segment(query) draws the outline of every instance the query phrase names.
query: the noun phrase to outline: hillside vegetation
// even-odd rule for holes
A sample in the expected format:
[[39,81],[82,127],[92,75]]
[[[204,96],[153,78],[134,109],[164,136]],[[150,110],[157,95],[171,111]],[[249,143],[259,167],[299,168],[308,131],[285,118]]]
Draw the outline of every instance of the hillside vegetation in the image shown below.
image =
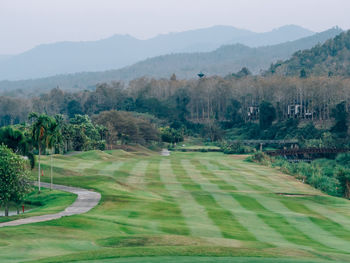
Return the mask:
[[283,62],[279,62],[271,66],[267,74],[275,74],[287,76],[295,76],[306,77],[311,75],[316,76],[341,76],[350,77],[350,31],[347,31],[327,41],[323,45],[320,44],[310,49],[296,52],[291,58]]

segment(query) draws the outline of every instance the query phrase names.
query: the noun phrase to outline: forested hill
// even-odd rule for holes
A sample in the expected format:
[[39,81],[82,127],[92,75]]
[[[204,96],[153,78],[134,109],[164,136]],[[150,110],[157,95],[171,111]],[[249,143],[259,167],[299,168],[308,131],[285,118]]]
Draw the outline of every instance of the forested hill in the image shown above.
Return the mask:
[[305,38],[276,45],[256,48],[252,48],[239,44],[224,46],[212,52],[185,53],[173,54],[151,58],[119,70],[113,70],[101,72],[88,72],[64,75],[59,75],[47,78],[18,81],[4,81],[0,82],[0,91],[8,95],[32,94],[37,95],[37,93],[49,90],[58,86],[62,89],[69,89],[80,90],[94,87],[98,83],[116,81],[127,81],[144,76],[158,78],[168,78],[174,73],[180,78],[194,78],[199,71],[203,71],[206,75],[218,75],[223,76],[237,71],[244,67],[248,67],[253,73],[257,73],[268,68],[270,64],[276,61],[289,58],[295,51],[313,47],[318,43],[322,43],[342,32],[340,28],[333,28],[326,31]]
[[350,77],[350,30],[338,35],[334,38],[327,41],[321,45],[317,45],[311,49],[295,52],[291,58],[283,62],[278,62],[272,65],[266,74],[275,74],[287,76],[295,76],[306,77],[310,75],[321,76],[343,76]]
[[254,74],[258,74],[262,70],[266,69],[271,63],[281,59],[288,59],[295,51],[310,48],[318,43],[322,43],[342,32],[340,28],[332,28],[332,29],[316,34],[312,36],[293,41],[271,46],[253,48],[240,44],[222,46],[218,49],[212,52],[193,53],[189,54],[185,53],[173,54],[151,58],[135,64],[129,67],[116,71],[116,78],[124,80],[130,80],[141,76],[145,76],[158,78],[162,77],[167,79],[173,72],[180,78],[193,78],[201,71],[208,75],[218,75],[223,76],[238,71],[243,67],[249,68]]
[[18,80],[40,78],[61,74],[68,74],[87,71],[103,71],[121,68],[151,57],[173,53],[184,52],[207,52],[212,51],[225,44],[230,44],[241,43],[253,47],[265,45],[272,45],[294,40],[314,34],[314,32],[295,25],[289,25],[268,32],[258,33],[229,26],[217,26],[174,33],[159,35],[149,39],[141,40],[128,35],[115,35],[108,38],[95,41],[69,42],[60,42],[40,45],[21,54],[14,55],[5,61],[2,61],[0,56],[0,80]]

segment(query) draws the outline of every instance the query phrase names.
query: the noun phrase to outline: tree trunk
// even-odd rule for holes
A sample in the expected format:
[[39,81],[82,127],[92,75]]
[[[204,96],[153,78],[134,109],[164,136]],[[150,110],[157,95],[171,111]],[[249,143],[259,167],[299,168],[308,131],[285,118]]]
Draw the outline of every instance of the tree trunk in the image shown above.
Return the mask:
[[5,207],[5,216],[8,217],[9,215],[9,208],[8,204],[5,204],[4,209]]
[[17,205],[16,209],[17,211],[17,215],[19,215],[19,209]]
[[38,190],[40,194],[41,190],[40,181],[41,177],[40,179],[41,173],[41,165],[40,161],[41,153],[41,149],[40,145],[39,145],[38,149],[39,148],[38,163]]
[[50,170],[50,190],[52,190],[53,180],[53,162],[52,164],[53,160],[52,156],[53,154],[53,150],[54,148],[51,149],[51,153],[50,160],[51,158],[50,163],[50,167],[51,165]]
[[345,191],[345,198],[350,199],[350,180],[346,180],[345,187],[346,188]]

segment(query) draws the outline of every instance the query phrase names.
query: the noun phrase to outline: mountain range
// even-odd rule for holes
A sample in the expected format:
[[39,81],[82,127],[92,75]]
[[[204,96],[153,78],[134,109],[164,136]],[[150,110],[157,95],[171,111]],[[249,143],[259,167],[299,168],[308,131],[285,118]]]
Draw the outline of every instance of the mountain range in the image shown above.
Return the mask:
[[274,45],[295,40],[312,35],[315,33],[299,26],[289,25],[263,33],[258,33],[229,26],[219,26],[176,33],[171,33],[157,36],[153,38],[145,40],[140,40],[128,35],[115,35],[109,38],[96,41],[80,42],[62,42],[40,45],[23,53],[10,56],[0,56],[0,80],[15,80],[41,78],[61,74],[70,74],[79,72],[94,71],[102,71],[118,69],[128,66],[145,59],[161,55],[176,53],[205,52],[213,51],[223,45],[242,44],[251,47]]
[[326,31],[296,40],[275,45],[259,47],[250,47],[240,44],[226,45],[210,52],[180,53],[165,55],[152,58],[136,63],[134,65],[117,70],[113,70],[98,72],[88,72],[60,75],[44,78],[28,80],[14,81],[0,81],[0,91],[4,94],[13,96],[28,95],[36,95],[41,92],[49,90],[58,86],[62,89],[69,90],[76,90],[93,89],[97,83],[116,81],[128,81],[143,76],[159,78],[168,78],[174,73],[180,78],[190,78],[197,77],[198,71],[202,71],[207,75],[217,75],[224,76],[231,73],[236,72],[245,66],[254,73],[259,73],[265,71],[272,63],[290,58],[297,51],[311,48],[322,43],[338,35],[343,32],[340,28],[336,27]]

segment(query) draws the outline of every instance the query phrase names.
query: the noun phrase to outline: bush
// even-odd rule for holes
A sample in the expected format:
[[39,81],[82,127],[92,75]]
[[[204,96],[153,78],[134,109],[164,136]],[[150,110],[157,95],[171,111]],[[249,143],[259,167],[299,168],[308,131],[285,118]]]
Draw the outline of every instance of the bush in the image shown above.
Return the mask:
[[257,152],[255,153],[248,158],[247,160],[250,161],[263,164],[264,165],[269,165],[271,162],[271,158],[267,155],[262,152]]
[[241,154],[250,153],[254,151],[254,148],[248,146],[244,146],[241,142],[237,141],[238,142],[228,143],[226,142],[222,143],[220,147],[224,154]]

